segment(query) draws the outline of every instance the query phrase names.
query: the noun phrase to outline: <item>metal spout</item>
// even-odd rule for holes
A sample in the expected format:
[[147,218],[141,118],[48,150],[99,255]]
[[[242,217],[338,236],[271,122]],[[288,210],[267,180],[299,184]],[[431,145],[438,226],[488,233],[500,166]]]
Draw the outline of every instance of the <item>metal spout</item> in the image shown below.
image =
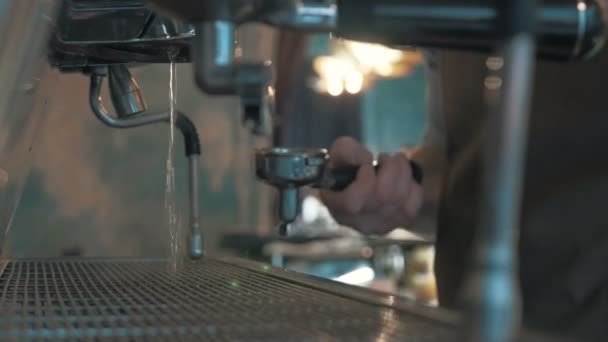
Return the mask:
[[123,64],[116,64],[108,67],[109,88],[113,105],[115,109],[116,113],[119,118],[123,118],[142,113],[146,111],[146,104],[137,82],[130,72],[127,66]]

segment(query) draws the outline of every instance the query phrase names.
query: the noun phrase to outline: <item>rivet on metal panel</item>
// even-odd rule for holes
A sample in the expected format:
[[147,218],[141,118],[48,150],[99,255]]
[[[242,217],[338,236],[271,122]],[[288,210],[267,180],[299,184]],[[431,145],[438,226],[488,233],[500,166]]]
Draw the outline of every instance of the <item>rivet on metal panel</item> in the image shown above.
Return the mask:
[[38,78],[33,78],[28,81],[23,83],[21,86],[21,90],[24,92],[28,92],[32,91],[36,89],[40,81],[40,79]]

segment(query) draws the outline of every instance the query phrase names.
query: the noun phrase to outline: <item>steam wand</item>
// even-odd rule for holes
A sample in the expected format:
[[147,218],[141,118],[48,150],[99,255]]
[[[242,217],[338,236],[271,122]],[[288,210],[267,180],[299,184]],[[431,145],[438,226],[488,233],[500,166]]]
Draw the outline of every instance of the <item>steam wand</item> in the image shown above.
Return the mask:
[[[171,113],[167,112],[151,114],[145,114],[146,108],[139,87],[124,64],[109,66],[110,82],[110,91],[113,103],[117,113],[117,118],[110,116],[102,102],[100,93],[103,80],[106,75],[106,68],[92,68],[89,98],[90,105],[96,117],[109,127],[118,128],[132,128],[161,122],[170,123],[171,119]],[[189,248],[190,258],[198,259],[204,256],[203,239],[199,222],[198,159],[201,153],[199,137],[195,126],[185,114],[177,111],[174,125],[181,131],[184,138],[186,156],[188,160],[188,181],[190,209],[190,227]]]

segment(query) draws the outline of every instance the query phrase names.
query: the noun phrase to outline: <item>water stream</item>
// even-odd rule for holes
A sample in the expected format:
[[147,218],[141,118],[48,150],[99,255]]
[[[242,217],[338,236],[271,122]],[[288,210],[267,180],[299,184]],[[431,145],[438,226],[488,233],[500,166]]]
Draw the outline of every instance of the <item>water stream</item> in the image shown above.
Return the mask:
[[177,268],[179,247],[179,231],[180,226],[175,197],[175,179],[174,156],[174,134],[175,130],[177,81],[176,72],[176,64],[171,61],[170,66],[169,99],[170,99],[170,121],[168,154],[166,164],[166,172],[165,209],[167,210],[171,259],[170,263],[175,270]]

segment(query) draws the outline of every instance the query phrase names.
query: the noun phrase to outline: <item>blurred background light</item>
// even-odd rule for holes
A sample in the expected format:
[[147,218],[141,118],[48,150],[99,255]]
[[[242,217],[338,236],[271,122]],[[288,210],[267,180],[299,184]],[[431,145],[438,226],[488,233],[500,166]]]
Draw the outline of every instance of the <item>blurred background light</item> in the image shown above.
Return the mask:
[[315,58],[312,66],[320,82],[314,82],[314,89],[320,93],[324,93],[334,96],[339,96],[345,92],[355,95],[369,88],[377,78],[394,78],[406,76],[417,66],[422,62],[422,58],[417,51],[405,51],[394,49],[378,44],[371,44],[338,39],[331,39],[329,53]]
[[342,275],[335,278],[332,280],[336,281],[351,285],[360,286],[367,286],[370,282],[374,280],[375,274],[374,270],[368,266],[361,266],[361,267]]

